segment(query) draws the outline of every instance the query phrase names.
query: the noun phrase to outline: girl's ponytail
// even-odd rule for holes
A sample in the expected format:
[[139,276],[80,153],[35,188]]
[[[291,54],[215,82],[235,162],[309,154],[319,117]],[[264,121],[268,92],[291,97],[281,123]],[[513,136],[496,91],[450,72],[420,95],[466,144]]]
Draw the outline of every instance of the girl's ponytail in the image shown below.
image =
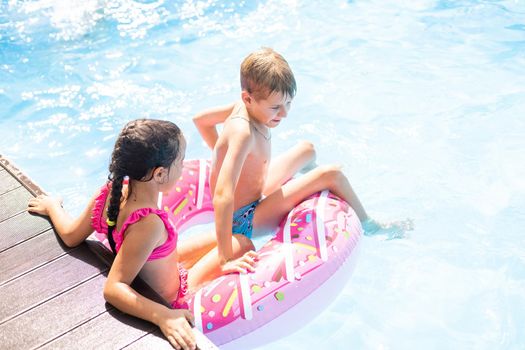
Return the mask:
[[120,209],[121,200],[122,196],[122,191],[124,179],[124,176],[118,175],[113,177],[109,204],[107,210],[108,237],[108,241],[113,252],[116,254],[116,249],[115,242],[113,236],[113,232],[116,227],[117,220]]

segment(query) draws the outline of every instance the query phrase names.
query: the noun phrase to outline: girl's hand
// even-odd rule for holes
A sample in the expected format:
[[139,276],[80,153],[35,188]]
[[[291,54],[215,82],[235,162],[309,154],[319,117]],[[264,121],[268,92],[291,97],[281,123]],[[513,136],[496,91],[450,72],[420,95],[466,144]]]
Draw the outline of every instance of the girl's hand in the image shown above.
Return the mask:
[[257,264],[258,259],[258,255],[255,251],[251,250],[246,252],[243,256],[237,259],[227,261],[227,262],[221,265],[221,270],[223,274],[236,273],[234,272],[242,273],[253,272]]
[[188,310],[178,309],[170,309],[167,317],[161,320],[159,327],[172,346],[178,350],[182,349],[187,350],[191,350],[196,349],[196,341],[191,326],[194,323],[193,316]]
[[47,216],[49,216],[49,212],[50,208],[55,207],[62,207],[62,199],[52,197],[45,195],[40,195],[36,197],[29,200],[27,209],[29,212]]

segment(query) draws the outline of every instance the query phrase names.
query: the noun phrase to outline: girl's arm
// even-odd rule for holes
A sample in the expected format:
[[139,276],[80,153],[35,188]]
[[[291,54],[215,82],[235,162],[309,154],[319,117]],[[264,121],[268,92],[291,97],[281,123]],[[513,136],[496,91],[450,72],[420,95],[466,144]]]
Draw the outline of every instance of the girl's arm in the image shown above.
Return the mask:
[[145,264],[149,256],[155,247],[159,245],[166,239],[165,226],[157,215],[149,215],[138,222],[128,227],[126,231],[126,237],[111,267],[104,289],[104,296],[107,301],[123,312],[156,324],[175,348],[195,349],[195,339],[190,324],[194,322],[191,313],[186,310],[175,310],[153,301],[143,296],[132,288],[131,284]]
[[84,241],[93,231],[91,224],[91,215],[96,196],[96,193],[90,200],[82,213],[76,218],[72,218],[64,209],[60,200],[46,195],[40,195],[29,200],[27,211],[29,212],[49,217],[56,231],[65,244],[69,247],[73,247],[78,245]]
[[218,138],[218,134],[216,126],[221,123],[223,123],[226,119],[232,112],[236,104],[236,103],[225,106],[217,107],[203,111],[199,113],[193,117],[193,121],[202,137],[208,146],[213,149]]

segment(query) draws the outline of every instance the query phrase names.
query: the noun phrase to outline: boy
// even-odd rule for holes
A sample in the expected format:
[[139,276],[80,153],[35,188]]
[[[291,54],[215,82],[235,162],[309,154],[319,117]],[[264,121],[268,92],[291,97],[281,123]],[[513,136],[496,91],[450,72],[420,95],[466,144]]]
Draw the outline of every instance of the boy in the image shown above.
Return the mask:
[[[317,167],[298,178],[287,181],[299,170],[315,160],[315,151],[310,143],[302,142],[270,163],[271,129],[278,126],[287,115],[296,92],[296,84],[293,73],[285,59],[271,48],[263,48],[248,55],[241,64],[241,101],[228,106],[214,108],[200,113],[193,118],[195,124],[204,140],[213,151],[212,166],[210,180],[214,206],[217,247],[199,263],[219,266],[218,271],[210,271],[207,279],[225,273],[253,271],[257,258],[251,239],[253,233],[266,232],[277,227],[282,218],[295,206],[311,194],[327,189],[347,201],[356,212],[362,223],[367,220],[368,216],[345,176],[337,166],[325,166]],[[224,122],[223,131],[219,136],[216,125]]]

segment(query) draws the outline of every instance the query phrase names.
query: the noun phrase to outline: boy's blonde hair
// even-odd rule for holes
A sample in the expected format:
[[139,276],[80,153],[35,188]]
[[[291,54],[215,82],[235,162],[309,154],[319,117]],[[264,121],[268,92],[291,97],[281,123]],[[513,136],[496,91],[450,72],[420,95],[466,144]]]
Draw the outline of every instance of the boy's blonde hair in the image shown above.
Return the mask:
[[251,53],[242,61],[240,72],[241,88],[251,94],[253,94],[255,99],[264,99],[274,92],[279,92],[293,98],[296,92],[296,82],[292,71],[284,57],[272,49],[263,47],[261,49]]

